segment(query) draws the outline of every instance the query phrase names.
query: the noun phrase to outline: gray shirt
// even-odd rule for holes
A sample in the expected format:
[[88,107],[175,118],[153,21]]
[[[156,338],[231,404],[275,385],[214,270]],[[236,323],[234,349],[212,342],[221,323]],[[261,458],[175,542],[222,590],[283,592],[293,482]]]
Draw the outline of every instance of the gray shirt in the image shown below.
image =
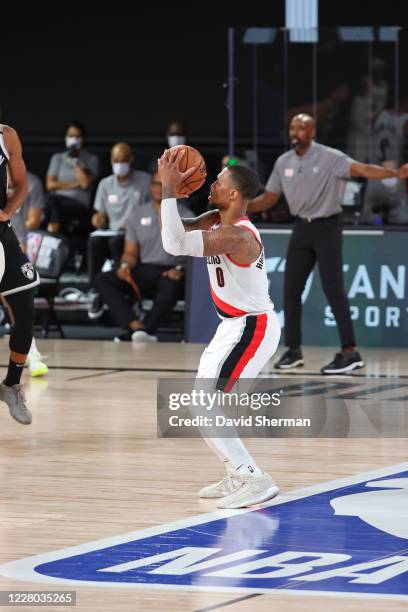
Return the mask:
[[[67,151],[61,153],[57,153],[52,156],[46,176],[55,176],[59,182],[68,183],[76,182],[75,167],[76,163],[91,175],[97,177],[99,169],[99,163],[98,158],[92,154],[81,148],[77,162],[68,156]],[[62,189],[53,191],[54,194],[62,195],[74,199],[87,207],[90,201],[91,186],[87,189],[78,188],[70,189]]]
[[291,150],[285,153],[278,158],[266,185],[266,191],[274,193],[283,193],[287,201],[291,214],[305,218],[327,217],[341,212],[339,185],[339,178],[350,177],[350,168],[355,161],[340,151],[313,141],[309,148],[303,156],[297,155],[295,151]]
[[[184,263],[186,258],[171,255],[164,250],[162,242],[160,226],[157,212],[154,208],[152,202],[148,202],[131,210],[126,222],[126,227],[125,240],[131,242],[139,244],[139,258],[141,263],[146,263],[173,267]],[[190,210],[183,204],[178,202],[178,209],[181,216],[185,218],[190,218],[194,216]]]
[[136,170],[132,170],[126,182],[127,183],[120,183],[116,176],[113,174],[101,180],[98,186],[94,203],[95,211],[106,213],[109,223],[109,228],[113,230],[118,230],[124,226],[126,218],[133,207],[140,205],[150,200],[150,191],[151,175],[145,172]]
[[40,179],[35,175],[27,172],[28,186],[28,196],[21,206],[11,218],[11,224],[20,244],[26,245],[27,228],[25,224],[28,214],[29,208],[35,208],[44,209],[44,190]]

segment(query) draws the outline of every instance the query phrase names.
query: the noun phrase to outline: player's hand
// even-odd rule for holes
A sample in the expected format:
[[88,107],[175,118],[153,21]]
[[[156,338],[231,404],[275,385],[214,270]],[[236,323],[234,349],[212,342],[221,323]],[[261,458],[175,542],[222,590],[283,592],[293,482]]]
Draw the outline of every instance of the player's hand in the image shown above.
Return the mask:
[[403,165],[397,170],[397,177],[402,180],[408,178],[408,163],[407,163]]
[[174,191],[174,197],[184,198],[187,196],[179,192],[184,181],[195,172],[196,168],[195,165],[184,172],[180,171],[179,166],[181,159],[185,154],[185,150],[183,149],[170,150],[166,149],[161,158],[158,159],[158,169],[164,192],[169,188]]

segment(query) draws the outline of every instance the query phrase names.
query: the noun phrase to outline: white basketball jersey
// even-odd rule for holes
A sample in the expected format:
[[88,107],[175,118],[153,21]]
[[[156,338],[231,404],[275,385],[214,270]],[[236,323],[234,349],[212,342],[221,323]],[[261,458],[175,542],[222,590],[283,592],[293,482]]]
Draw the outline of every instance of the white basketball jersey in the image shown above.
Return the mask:
[[402,161],[405,137],[404,132],[404,127],[408,119],[408,114],[398,114],[393,111],[387,110],[383,110],[379,115],[376,120],[372,130],[371,149],[371,158],[373,163],[380,164],[387,160],[395,160],[399,166]]
[[[259,232],[246,216],[238,220],[235,224],[252,233],[263,248],[257,260],[250,264],[246,265],[235,262],[232,256],[225,254],[207,257],[207,265],[209,274],[212,297],[216,311],[221,318],[227,318],[262,313],[272,309],[273,305],[269,296],[267,275],[266,271],[264,251]],[[214,230],[220,227],[219,222],[210,229]]]

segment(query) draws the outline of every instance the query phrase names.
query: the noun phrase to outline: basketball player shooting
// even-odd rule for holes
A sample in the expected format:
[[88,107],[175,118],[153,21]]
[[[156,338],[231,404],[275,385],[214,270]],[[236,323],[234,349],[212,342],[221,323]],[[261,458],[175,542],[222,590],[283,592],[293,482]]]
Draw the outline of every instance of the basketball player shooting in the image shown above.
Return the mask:
[[[214,337],[201,356],[197,378],[213,379],[215,388],[229,393],[240,378],[255,378],[277,349],[280,336],[280,327],[269,296],[267,276],[264,261],[264,252],[259,232],[246,216],[247,204],[259,191],[259,180],[257,174],[249,168],[238,165],[226,167],[210,187],[209,202],[217,209],[190,220],[182,220],[179,215],[176,200],[188,178],[195,170],[195,166],[181,173],[179,167],[184,151],[166,150],[158,162],[163,190],[161,210],[162,239],[165,250],[174,255],[206,257],[213,302],[221,321]],[[278,495],[278,488],[272,478],[259,468],[238,436],[231,438],[204,438],[207,443],[225,465],[227,474],[222,480],[201,490],[199,496],[205,498],[219,498],[218,508],[239,508],[261,503]]]
[[[11,416],[21,424],[30,424],[33,418],[26,404],[20,380],[32,340],[32,332],[34,317],[34,287],[40,283],[38,274],[20,247],[16,235],[11,227],[10,218],[22,205],[28,194],[26,171],[19,138],[15,130],[8,126],[0,125],[0,293],[6,300],[12,312],[14,322],[9,340],[10,356],[6,379],[0,385],[0,400],[7,404]],[[12,195],[8,196],[8,176],[14,187]]]

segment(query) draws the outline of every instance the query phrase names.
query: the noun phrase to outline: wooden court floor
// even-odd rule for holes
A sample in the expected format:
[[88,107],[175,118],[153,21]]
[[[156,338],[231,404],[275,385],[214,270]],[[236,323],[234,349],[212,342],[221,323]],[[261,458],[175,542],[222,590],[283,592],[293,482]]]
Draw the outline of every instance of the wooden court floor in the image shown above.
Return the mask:
[[[110,342],[48,340],[39,342],[40,349],[48,356],[49,376],[31,380],[25,372],[26,394],[33,416],[33,424],[25,428],[11,420],[4,404],[0,404],[0,467],[1,489],[0,520],[0,564],[38,554],[190,517],[214,510],[215,504],[198,500],[197,492],[203,485],[219,479],[223,474],[217,461],[200,439],[174,440],[156,438],[156,382],[159,377],[194,376],[202,349],[202,345],[164,344],[135,346]],[[259,439],[246,441],[258,464],[274,476],[283,492],[366,471],[407,461],[407,439]],[[357,599],[291,596],[276,594],[241,599],[238,594],[144,589],[121,589],[76,586],[77,603],[76,610],[172,611],[225,610],[230,612],[276,610],[344,611],[360,610],[363,602]],[[408,377],[408,351],[396,349],[365,349],[364,357],[368,365],[359,375],[386,378],[397,376]],[[302,373],[312,377],[333,355],[333,349],[305,349],[306,365]],[[0,576],[0,590],[51,590],[52,586],[14,581]],[[371,611],[408,609],[407,602],[370,599]],[[7,360],[7,342],[1,339],[1,360],[3,367]]]

